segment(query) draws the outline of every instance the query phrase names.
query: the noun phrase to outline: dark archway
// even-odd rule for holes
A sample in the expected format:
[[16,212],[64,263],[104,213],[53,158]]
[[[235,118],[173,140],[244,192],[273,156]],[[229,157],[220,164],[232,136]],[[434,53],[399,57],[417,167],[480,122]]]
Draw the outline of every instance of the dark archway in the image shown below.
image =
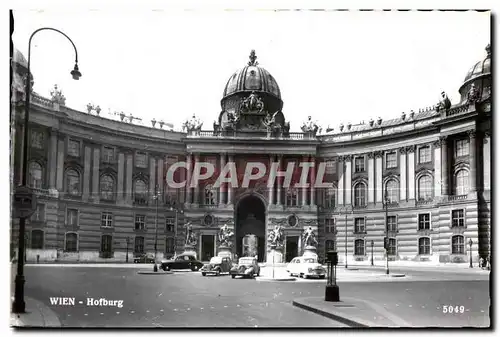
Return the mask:
[[[259,263],[265,260],[266,251],[265,242],[266,232],[265,228],[266,214],[265,204],[260,198],[254,195],[247,195],[237,204],[235,225],[236,253],[239,257],[256,253]],[[257,246],[255,251],[252,249],[249,250],[249,244],[252,248],[254,245],[254,240]]]

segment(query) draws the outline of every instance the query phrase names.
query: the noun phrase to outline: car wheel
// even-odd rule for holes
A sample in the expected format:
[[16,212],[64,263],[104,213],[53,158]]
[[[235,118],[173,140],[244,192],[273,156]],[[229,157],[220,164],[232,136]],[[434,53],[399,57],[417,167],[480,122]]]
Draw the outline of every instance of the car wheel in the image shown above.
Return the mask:
[[206,273],[204,272],[202,272],[202,276],[206,276]]
[[304,278],[304,274],[302,273],[300,273],[299,276],[300,278]]
[[232,279],[235,279],[235,275],[231,275]]
[[199,267],[195,265],[196,266],[194,266],[190,269],[193,271],[198,271]]
[[220,271],[217,271],[216,274],[216,276],[220,276]]
[[164,271],[170,271],[170,266],[166,265],[164,268]]

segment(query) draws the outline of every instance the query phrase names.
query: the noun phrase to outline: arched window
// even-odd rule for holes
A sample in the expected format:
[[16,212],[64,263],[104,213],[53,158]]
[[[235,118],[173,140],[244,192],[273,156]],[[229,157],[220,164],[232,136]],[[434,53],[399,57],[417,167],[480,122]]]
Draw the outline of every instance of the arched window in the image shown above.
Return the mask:
[[390,255],[396,255],[396,239],[394,238],[389,238],[388,243],[388,247],[387,254]]
[[361,255],[361,256],[365,255],[365,244],[364,240],[360,239],[356,239],[355,242],[355,255]]
[[452,254],[465,254],[465,241],[464,236],[460,235],[454,235],[456,236],[452,236]]
[[37,230],[32,230],[31,235],[31,248],[34,249],[43,249],[44,243],[44,232],[41,230]]
[[398,201],[398,184],[396,180],[392,179],[391,179],[387,181],[386,186],[387,196],[389,204],[390,203],[397,203]]
[[77,247],[78,237],[76,233],[68,233],[66,234],[65,247],[65,251],[68,252],[75,252],[77,251]]
[[204,204],[207,205],[216,205],[217,201],[217,189],[212,186],[214,185],[208,184],[210,185],[206,185],[204,191]]
[[331,187],[325,190],[325,208],[330,209],[331,209],[335,208],[336,204],[336,189],[337,188]]
[[297,206],[298,204],[298,199],[297,194],[298,196],[297,189],[295,188],[288,188],[287,191],[286,196],[286,200],[287,206]]
[[41,189],[43,184],[43,177],[42,179],[43,173],[42,167],[39,163],[35,162],[31,162],[29,168],[29,186],[33,188]]
[[330,250],[335,250],[335,242],[332,240],[326,240],[325,243],[325,252],[332,251]]
[[462,169],[457,172],[455,176],[455,195],[466,195],[469,191],[469,172],[465,170]]
[[135,240],[134,251],[136,254],[140,254],[144,253],[144,237],[138,236],[139,237],[135,237]]
[[134,188],[134,200],[136,204],[142,205],[147,204],[147,196],[148,190],[146,184],[143,180],[139,179],[135,181]]
[[418,249],[419,255],[429,255],[430,253],[430,238],[426,237],[420,237],[418,241]]
[[432,199],[432,180],[430,176],[429,175],[425,175],[421,177],[420,177],[418,181],[418,196],[419,200],[427,200]]
[[100,186],[100,192],[101,198],[108,200],[113,200],[114,198],[114,181],[112,177],[108,175],[104,175],[101,177]]
[[80,187],[81,185],[80,179],[80,175],[76,170],[72,169],[71,169],[66,172],[66,174],[67,192],[71,195],[80,195],[81,191]]
[[366,205],[366,187],[364,183],[359,183],[355,185],[354,190],[354,205],[358,207],[362,207]]

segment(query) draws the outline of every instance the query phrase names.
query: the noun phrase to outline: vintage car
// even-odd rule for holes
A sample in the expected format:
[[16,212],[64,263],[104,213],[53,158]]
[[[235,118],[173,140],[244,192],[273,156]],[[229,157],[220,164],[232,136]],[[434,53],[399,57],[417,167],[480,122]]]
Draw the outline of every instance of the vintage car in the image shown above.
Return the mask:
[[233,279],[237,276],[241,276],[245,278],[252,278],[256,276],[260,276],[260,268],[255,257],[243,257],[239,259],[238,264],[232,267],[230,271],[230,274]]
[[228,257],[212,257],[209,263],[204,265],[200,270],[202,274],[202,276],[211,275],[217,275],[217,276],[224,273],[228,273],[231,269],[232,265],[231,259]]
[[135,262],[133,263],[154,263],[155,261],[154,255],[149,253],[145,253],[147,254],[143,254],[135,256],[133,261]]
[[319,264],[317,259],[313,257],[294,257],[291,262],[287,265],[286,270],[291,276],[295,276],[305,278],[312,277],[316,277],[321,279],[325,277],[327,272],[325,268],[320,264]]
[[195,259],[194,255],[185,254],[181,254],[173,259],[167,260],[162,260],[161,263],[160,268],[164,270],[164,271],[168,271],[174,269],[190,269],[193,271],[197,271],[203,267],[203,263]]

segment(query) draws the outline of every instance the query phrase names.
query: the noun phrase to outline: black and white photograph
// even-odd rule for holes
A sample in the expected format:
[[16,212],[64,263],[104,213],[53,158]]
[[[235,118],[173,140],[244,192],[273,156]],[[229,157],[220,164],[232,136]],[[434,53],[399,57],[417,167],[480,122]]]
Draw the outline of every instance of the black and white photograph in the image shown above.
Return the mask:
[[494,12],[488,9],[452,10],[366,10],[209,7],[46,7],[42,4],[10,10],[9,133],[4,132],[4,183],[10,186],[4,193],[5,252],[8,256],[10,329],[17,331],[26,328],[173,329],[214,328],[371,330],[401,328],[491,328],[493,324],[492,268],[493,260],[493,172],[492,65]]

